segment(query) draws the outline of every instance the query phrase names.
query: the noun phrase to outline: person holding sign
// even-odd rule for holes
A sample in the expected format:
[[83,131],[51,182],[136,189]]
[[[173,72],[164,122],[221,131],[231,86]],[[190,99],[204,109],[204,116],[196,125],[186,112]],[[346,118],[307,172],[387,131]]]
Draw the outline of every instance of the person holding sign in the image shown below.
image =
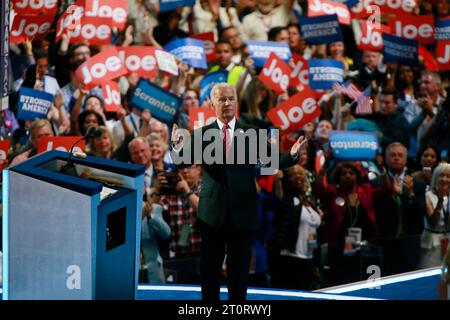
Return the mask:
[[[202,165],[202,189],[199,195],[198,215],[201,237],[201,273],[202,299],[211,302],[216,302],[220,300],[220,284],[222,265],[224,261],[226,248],[226,257],[228,292],[229,300],[240,302],[246,299],[247,286],[252,243],[254,232],[258,229],[257,206],[257,197],[255,179],[255,165],[246,160],[247,164],[227,164],[223,162],[226,153],[231,152],[233,137],[250,132],[253,128],[243,125],[234,117],[238,106],[237,96],[234,87],[226,83],[218,83],[211,89],[211,103],[216,113],[217,120],[211,124],[199,129],[193,134],[214,133],[220,134],[222,139],[213,143],[204,141],[202,145],[202,152],[214,146],[224,151],[222,158],[208,165],[210,159],[205,158]],[[190,159],[181,161],[178,167],[188,166],[194,163],[194,153],[190,152],[194,147],[194,138],[190,138],[191,144],[187,145],[180,138],[181,133],[175,124],[172,131],[173,152],[172,156],[176,159],[183,158],[183,154],[191,155]],[[279,167],[288,168],[298,162],[299,154],[307,140],[300,136],[288,153],[280,154]],[[250,153],[249,143],[240,144],[236,143],[234,154],[242,153],[246,154]]]

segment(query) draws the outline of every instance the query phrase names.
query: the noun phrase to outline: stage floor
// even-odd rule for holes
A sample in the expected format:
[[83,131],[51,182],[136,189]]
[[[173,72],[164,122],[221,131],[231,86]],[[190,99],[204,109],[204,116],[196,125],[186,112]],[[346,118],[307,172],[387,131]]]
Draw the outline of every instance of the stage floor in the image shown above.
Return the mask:
[[[364,281],[330,288],[326,288],[312,292],[289,290],[258,288],[249,288],[247,296],[248,300],[438,300],[438,283],[441,273],[441,268],[432,268],[381,278],[376,281]],[[138,291],[137,300],[200,300],[201,296],[200,291],[200,286],[196,285],[138,285]],[[227,290],[225,287],[221,289],[221,299],[227,300]],[[0,296],[2,291],[0,288]]]

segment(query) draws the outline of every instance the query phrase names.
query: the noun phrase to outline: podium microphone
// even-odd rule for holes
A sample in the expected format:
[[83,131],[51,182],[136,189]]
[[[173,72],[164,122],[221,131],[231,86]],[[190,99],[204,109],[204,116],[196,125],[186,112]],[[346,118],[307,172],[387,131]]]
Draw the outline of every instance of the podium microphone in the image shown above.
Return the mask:
[[74,148],[79,142],[93,138],[97,138],[101,136],[102,132],[96,128],[94,127],[89,127],[87,130],[85,135],[78,140],[71,146],[66,164],[62,166],[59,172],[73,175],[78,176],[73,165],[72,160],[73,150]]

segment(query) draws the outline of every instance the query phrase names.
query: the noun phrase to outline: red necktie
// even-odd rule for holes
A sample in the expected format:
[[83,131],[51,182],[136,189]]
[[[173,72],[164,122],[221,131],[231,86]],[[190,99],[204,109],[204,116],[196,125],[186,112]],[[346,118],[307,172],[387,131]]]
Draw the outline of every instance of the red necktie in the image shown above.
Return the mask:
[[228,124],[225,124],[222,129],[222,133],[223,147],[224,153],[227,157],[229,155],[229,151],[231,146],[231,138],[229,133],[228,130],[230,128]]

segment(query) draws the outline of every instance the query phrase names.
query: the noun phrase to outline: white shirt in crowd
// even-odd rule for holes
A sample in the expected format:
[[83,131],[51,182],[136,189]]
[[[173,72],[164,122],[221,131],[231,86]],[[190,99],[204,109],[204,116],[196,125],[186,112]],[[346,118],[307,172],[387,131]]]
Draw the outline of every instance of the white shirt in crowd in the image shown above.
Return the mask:
[[[312,259],[313,255],[311,250],[308,250],[308,241],[312,235],[315,239],[316,233],[316,229],[320,226],[321,222],[321,218],[318,212],[311,207],[303,205],[298,228],[298,236],[296,245],[295,252],[291,252],[286,249],[282,250],[279,254],[286,256],[290,256],[303,259]],[[300,203],[300,200],[294,196],[294,201]],[[293,204],[296,205],[296,203]]]

